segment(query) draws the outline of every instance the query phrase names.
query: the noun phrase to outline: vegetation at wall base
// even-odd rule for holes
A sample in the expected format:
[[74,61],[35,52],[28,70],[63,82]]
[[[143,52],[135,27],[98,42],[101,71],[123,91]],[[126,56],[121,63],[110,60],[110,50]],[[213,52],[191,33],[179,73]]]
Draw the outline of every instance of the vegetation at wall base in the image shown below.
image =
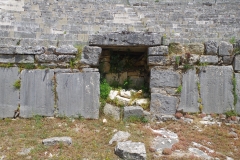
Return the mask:
[[21,85],[21,80],[16,80],[13,85],[14,88],[16,89],[20,89]]

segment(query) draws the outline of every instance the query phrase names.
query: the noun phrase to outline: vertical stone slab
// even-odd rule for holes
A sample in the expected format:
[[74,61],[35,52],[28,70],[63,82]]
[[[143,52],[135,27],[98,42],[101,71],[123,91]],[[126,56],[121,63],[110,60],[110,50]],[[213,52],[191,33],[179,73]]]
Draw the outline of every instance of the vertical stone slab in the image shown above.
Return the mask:
[[54,90],[53,82],[54,74],[53,70],[45,69],[47,70],[41,70],[37,69],[35,70],[23,70],[21,73],[21,79],[20,100],[20,107],[21,117],[25,117],[26,118],[31,117],[34,115],[49,116],[53,116],[54,114],[54,93],[53,88]]
[[96,72],[86,72],[84,73],[60,73],[56,75],[57,83],[57,91],[58,99],[57,103],[59,114],[59,115],[70,116],[76,117],[80,115],[84,117],[84,118],[88,118],[97,119],[99,116],[99,105],[100,107],[99,98],[100,90],[99,86],[100,80],[100,74]]
[[179,108],[177,109],[182,110],[185,112],[198,112],[199,110],[198,105],[198,101],[199,97],[197,83],[199,82],[197,74],[195,69],[190,69],[184,74],[183,75],[182,84],[182,88],[180,101]]
[[14,110],[16,110],[18,106],[19,96],[19,90],[14,88],[13,85],[19,78],[18,68],[17,67],[9,68],[1,68],[0,66],[0,118],[14,117]]
[[234,100],[232,91],[233,91],[232,79],[233,77],[233,70],[232,66],[206,66],[208,67],[203,67],[200,72],[200,92],[202,100],[203,108],[203,112],[208,113],[223,113],[229,110],[233,109],[233,100]]
[[236,83],[236,91],[237,97],[236,110],[239,115],[240,113],[240,73],[235,73]]

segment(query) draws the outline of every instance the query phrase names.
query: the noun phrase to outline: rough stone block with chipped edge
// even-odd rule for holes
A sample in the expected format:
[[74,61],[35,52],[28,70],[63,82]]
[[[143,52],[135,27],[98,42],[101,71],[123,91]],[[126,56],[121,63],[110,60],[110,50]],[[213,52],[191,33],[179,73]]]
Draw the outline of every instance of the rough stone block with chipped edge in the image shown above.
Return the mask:
[[202,55],[200,58],[200,63],[215,64],[219,63],[218,62],[218,56],[208,55]]
[[204,45],[201,43],[190,43],[192,44],[185,45],[185,53],[197,54],[200,55],[204,54]]
[[171,115],[176,113],[177,105],[179,100],[177,100],[179,99],[173,96],[168,96],[156,93],[152,93],[151,96],[150,108],[150,112],[154,114],[162,114]]
[[234,68],[234,71],[240,71],[240,55],[236,55],[234,59],[234,66],[233,64]]
[[26,118],[27,118],[31,117],[35,115],[48,116],[53,116],[54,110],[54,93],[52,89],[53,89],[53,80],[54,74],[53,70],[45,69],[47,70],[41,70],[38,69],[34,70],[24,70],[21,72],[21,76],[20,101],[20,116]]
[[236,91],[237,97],[236,110],[239,115],[240,113],[240,73],[235,73],[236,85]]
[[51,138],[43,139],[42,143],[47,146],[55,145],[59,143],[63,143],[69,145],[73,144],[72,143],[72,138],[70,137],[53,137]]
[[205,47],[205,54],[208,55],[217,55],[218,51],[218,46],[217,42],[213,41],[208,41],[204,43]]
[[184,73],[183,75],[182,84],[182,88],[181,93],[180,102],[178,110],[182,110],[185,112],[197,112],[199,111],[198,102],[199,96],[197,83],[199,83],[199,80],[195,69],[191,69]]
[[234,56],[223,56],[223,64],[226,64],[231,65],[233,61]]
[[136,116],[139,117],[143,116],[143,108],[139,106],[128,106],[124,107],[124,119],[128,118],[132,116]]
[[119,156],[120,158],[130,160],[146,160],[147,158],[146,151],[144,143],[139,142],[135,142],[128,141],[124,142],[118,142],[117,146],[115,148],[115,154]]
[[170,70],[164,70],[160,68],[155,67],[151,69],[150,82],[150,88],[165,87],[177,87],[181,84],[180,79],[180,74],[177,72]]
[[77,54],[77,48],[76,48],[71,45],[63,45],[58,48],[56,48],[56,54]]
[[155,47],[149,47],[148,50],[148,56],[167,56],[168,54],[168,46],[157,46]]
[[0,45],[0,54],[14,54],[14,53],[16,49],[16,47],[14,46]]
[[232,66],[208,66],[206,67],[202,67],[202,68],[199,75],[200,81],[200,91],[203,107],[203,112],[208,113],[224,113],[229,110],[233,109],[233,92],[232,94],[233,88],[232,82],[233,74],[233,70]]
[[101,45],[99,46],[106,45],[111,45],[128,46],[133,46],[140,45],[144,46],[149,45],[161,45],[161,35],[157,33],[153,33],[137,32],[113,32],[115,33],[110,33],[103,35],[91,35],[89,39],[89,44],[92,45]]
[[102,50],[100,47],[85,46],[83,49],[82,56],[80,61],[83,65],[84,64],[92,66],[98,66],[99,64],[99,60]]
[[223,41],[221,41],[219,45],[219,55],[222,56],[228,56],[232,55],[233,49],[233,45],[231,43]]
[[26,46],[28,47],[24,46],[17,46],[15,52],[15,54],[33,54],[31,55],[43,54],[44,52],[44,48],[40,46],[33,47],[31,46]]
[[58,56],[54,54],[43,54],[39,55],[36,55],[35,57],[37,62],[45,63],[50,62],[57,62],[58,58]]
[[120,108],[112,105],[110,104],[106,104],[104,107],[104,111],[103,111],[105,115],[111,116],[112,118],[118,121],[119,119],[120,121]]
[[0,55],[0,63],[34,63],[34,55]]
[[81,116],[85,118],[98,119],[99,115],[99,107],[100,105],[99,100],[100,90],[99,88],[100,74],[96,72],[86,72],[84,73],[60,73],[56,75],[57,85],[57,89],[56,87],[58,97],[57,104],[59,112],[59,115],[64,115],[69,117],[71,116],[76,117]]
[[16,67],[8,68],[4,68],[0,67],[0,107],[0,118],[14,117],[14,109],[15,111],[18,107],[19,95],[19,90],[14,88],[14,86],[13,86],[16,81],[19,80],[19,75],[18,70],[20,70]]

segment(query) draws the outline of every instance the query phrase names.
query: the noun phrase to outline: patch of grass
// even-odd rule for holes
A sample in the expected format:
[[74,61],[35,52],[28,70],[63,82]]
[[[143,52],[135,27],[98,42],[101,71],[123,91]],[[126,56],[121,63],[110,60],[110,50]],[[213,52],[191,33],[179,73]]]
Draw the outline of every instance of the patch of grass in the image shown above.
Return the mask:
[[21,39],[19,39],[16,44],[18,47],[20,45]]
[[36,128],[42,128],[43,125],[42,122],[43,117],[39,115],[34,115],[33,118],[34,119]]
[[36,69],[36,67],[34,63],[27,63],[25,64],[21,64],[18,66],[22,69],[20,70],[25,69]]
[[183,68],[185,72],[186,71],[190,69],[193,69],[193,66],[189,64],[184,64]]
[[236,55],[240,54],[240,47],[237,47],[233,49],[233,53]]
[[228,41],[232,44],[236,43],[236,39],[237,38],[233,37]]
[[206,67],[208,64],[207,62],[200,62],[199,65],[200,66]]
[[16,89],[20,89],[21,85],[21,80],[16,80],[13,85],[14,88]]
[[111,90],[111,86],[107,83],[106,79],[103,79],[100,84],[100,98],[107,100],[105,99],[107,99],[109,94]]
[[235,110],[231,110],[226,112],[225,113],[227,117],[236,116],[238,115],[236,111]]
[[175,62],[177,66],[177,68],[180,64],[180,56],[176,56],[175,58]]
[[237,84],[236,79],[234,76],[232,80],[233,88],[233,92],[232,90],[234,97],[234,104],[233,104],[235,108],[236,111],[236,106],[238,98],[236,86]]
[[132,82],[129,77],[125,80],[124,81],[122,88],[127,89],[129,89],[129,87],[132,83]]
[[7,68],[9,68],[15,66],[11,63],[2,63],[1,65],[0,63],[0,67]]
[[180,94],[182,90],[182,85],[178,86],[178,87],[175,93]]

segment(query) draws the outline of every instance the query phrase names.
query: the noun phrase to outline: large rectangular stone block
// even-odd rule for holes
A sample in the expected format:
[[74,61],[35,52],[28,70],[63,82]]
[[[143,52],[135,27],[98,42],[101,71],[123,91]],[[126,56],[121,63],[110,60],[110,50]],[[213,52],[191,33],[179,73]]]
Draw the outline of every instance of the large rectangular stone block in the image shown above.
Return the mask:
[[178,102],[178,100],[177,98],[173,96],[169,96],[157,93],[152,93],[151,95],[150,112],[154,114],[164,114],[171,115],[176,113],[177,106]]
[[21,78],[20,99],[20,105],[21,117],[25,117],[26,118],[34,116],[32,115],[53,116],[54,114],[54,90],[53,92],[54,86],[54,74],[53,70],[45,69],[47,70],[41,70],[37,69],[35,70],[23,70],[21,73]]
[[181,84],[180,81],[180,75],[179,73],[172,70],[164,70],[160,68],[156,67],[155,67],[151,69],[150,82],[150,88],[165,87],[177,87]]
[[208,113],[223,113],[233,108],[233,87],[232,82],[233,74],[233,70],[232,66],[206,66],[208,67],[203,67],[200,72],[200,92],[202,100],[203,108],[203,112]]
[[97,119],[99,116],[99,105],[100,105],[99,101],[100,87],[99,89],[100,78],[100,74],[96,72],[86,72],[84,73],[60,73],[56,75],[57,83],[57,91],[58,99],[57,103],[59,114],[59,115],[70,116],[76,117],[80,115],[84,117],[84,118],[88,118]]
[[182,110],[185,112],[197,112],[199,111],[198,104],[199,95],[198,92],[198,88],[197,84],[199,81],[197,74],[195,69],[189,69],[184,75],[183,73],[182,86],[180,102],[178,110]]
[[18,69],[17,67],[9,68],[1,68],[0,66],[0,118],[13,117],[14,115],[14,109],[15,111],[18,107],[19,95],[19,90],[14,88],[14,86],[13,86],[16,81],[19,80],[19,76]]

